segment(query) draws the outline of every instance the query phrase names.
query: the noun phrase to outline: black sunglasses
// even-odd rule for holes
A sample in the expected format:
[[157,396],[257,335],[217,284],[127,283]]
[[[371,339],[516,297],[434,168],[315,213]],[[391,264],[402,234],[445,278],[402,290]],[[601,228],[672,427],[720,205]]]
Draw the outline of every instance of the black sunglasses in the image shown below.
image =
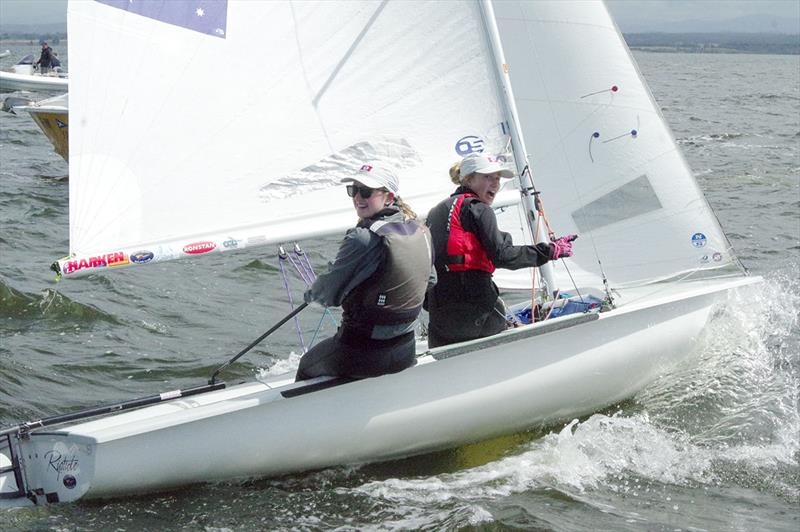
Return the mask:
[[363,199],[369,199],[374,192],[382,189],[377,189],[371,188],[361,185],[346,185],[346,190],[349,197],[355,197],[356,193],[360,194]]

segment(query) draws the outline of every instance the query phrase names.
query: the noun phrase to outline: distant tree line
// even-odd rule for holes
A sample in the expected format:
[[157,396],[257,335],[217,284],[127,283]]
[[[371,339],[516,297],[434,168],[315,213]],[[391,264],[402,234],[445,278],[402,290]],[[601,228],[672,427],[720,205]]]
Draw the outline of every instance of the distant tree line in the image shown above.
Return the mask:
[[666,51],[712,53],[737,53],[790,54],[795,55],[800,54],[800,35],[753,33],[627,33],[623,35],[630,48],[655,51]]
[[55,45],[59,44],[61,39],[67,39],[67,33],[35,33],[31,32],[29,33],[4,33],[0,34],[0,40],[23,40],[36,41],[40,43],[46,42]]
[[[761,33],[659,33],[625,33],[624,37],[629,47],[636,49],[670,52],[734,53],[795,54],[800,54],[800,35]],[[0,33],[0,40],[24,40],[44,42],[54,45],[59,44],[61,39],[67,39],[67,32],[38,33],[32,32]]]

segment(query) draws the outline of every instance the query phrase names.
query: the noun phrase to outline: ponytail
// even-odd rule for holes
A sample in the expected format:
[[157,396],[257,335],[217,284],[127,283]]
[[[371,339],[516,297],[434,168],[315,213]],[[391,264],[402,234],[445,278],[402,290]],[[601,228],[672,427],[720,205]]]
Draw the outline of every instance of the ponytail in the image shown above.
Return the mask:
[[[391,205],[393,205],[397,207],[406,219],[416,219],[417,217],[416,213],[411,209],[409,205],[402,200],[399,195],[395,194],[394,199]],[[358,222],[359,224],[365,220],[359,217]]]
[[460,160],[452,166],[449,171],[450,178],[453,183],[457,185],[461,185],[462,181],[460,173]]
[[417,217],[416,213],[411,209],[409,205],[404,202],[398,195],[395,195],[394,203],[400,210],[407,219],[416,219]]

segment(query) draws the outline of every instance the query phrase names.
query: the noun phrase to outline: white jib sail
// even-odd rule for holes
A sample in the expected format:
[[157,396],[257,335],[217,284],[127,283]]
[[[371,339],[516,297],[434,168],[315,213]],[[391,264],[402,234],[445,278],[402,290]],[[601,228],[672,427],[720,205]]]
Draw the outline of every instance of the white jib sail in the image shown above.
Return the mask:
[[502,152],[508,141],[478,4],[473,1],[419,2],[404,1],[308,2],[246,0],[175,0],[133,3],[121,0],[70,1],[68,13],[70,40],[70,258],[59,262],[64,275],[308,237],[341,231],[355,222],[351,204],[338,181],[370,158],[389,159],[401,171],[401,196],[421,215],[453,190],[447,174],[450,165],[471,151]]
[[[561,234],[578,233],[582,236],[575,243],[575,256],[567,262],[578,284],[595,284],[601,278],[599,259],[610,282],[616,286],[644,283],[690,272],[723,267],[735,262],[733,252],[682,156],[607,9],[601,1],[541,0],[495,2],[494,8],[536,186],[542,192],[547,214],[554,230]],[[499,274],[500,283],[507,288],[530,285],[530,272],[519,272],[516,277]],[[501,223],[519,228],[516,213],[508,212]],[[572,286],[562,267],[556,269],[561,287]]]

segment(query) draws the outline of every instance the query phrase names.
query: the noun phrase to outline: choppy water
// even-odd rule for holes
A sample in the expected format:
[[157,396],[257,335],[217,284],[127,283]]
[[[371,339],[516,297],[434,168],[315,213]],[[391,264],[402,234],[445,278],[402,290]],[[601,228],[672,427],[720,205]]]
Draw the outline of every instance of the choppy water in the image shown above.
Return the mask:
[[[625,403],[565,427],[561,425],[402,461],[354,468],[336,468],[278,479],[204,485],[164,494],[122,500],[12,510],[0,512],[0,530],[158,530],[369,529],[714,530],[797,530],[800,526],[800,274],[800,56],[694,55],[637,53],[636,58],[701,185],[747,267],[767,279],[759,288],[739,293],[726,311],[717,316],[685,364]],[[0,425],[205,382],[212,371],[287,311],[275,256],[265,250],[252,250],[55,283],[48,263],[68,252],[68,169],[28,117],[0,114]],[[296,365],[297,338],[288,326],[226,373],[227,382]],[[335,239],[303,244],[316,265],[335,252]],[[305,326],[313,329],[319,316],[307,316]]]

